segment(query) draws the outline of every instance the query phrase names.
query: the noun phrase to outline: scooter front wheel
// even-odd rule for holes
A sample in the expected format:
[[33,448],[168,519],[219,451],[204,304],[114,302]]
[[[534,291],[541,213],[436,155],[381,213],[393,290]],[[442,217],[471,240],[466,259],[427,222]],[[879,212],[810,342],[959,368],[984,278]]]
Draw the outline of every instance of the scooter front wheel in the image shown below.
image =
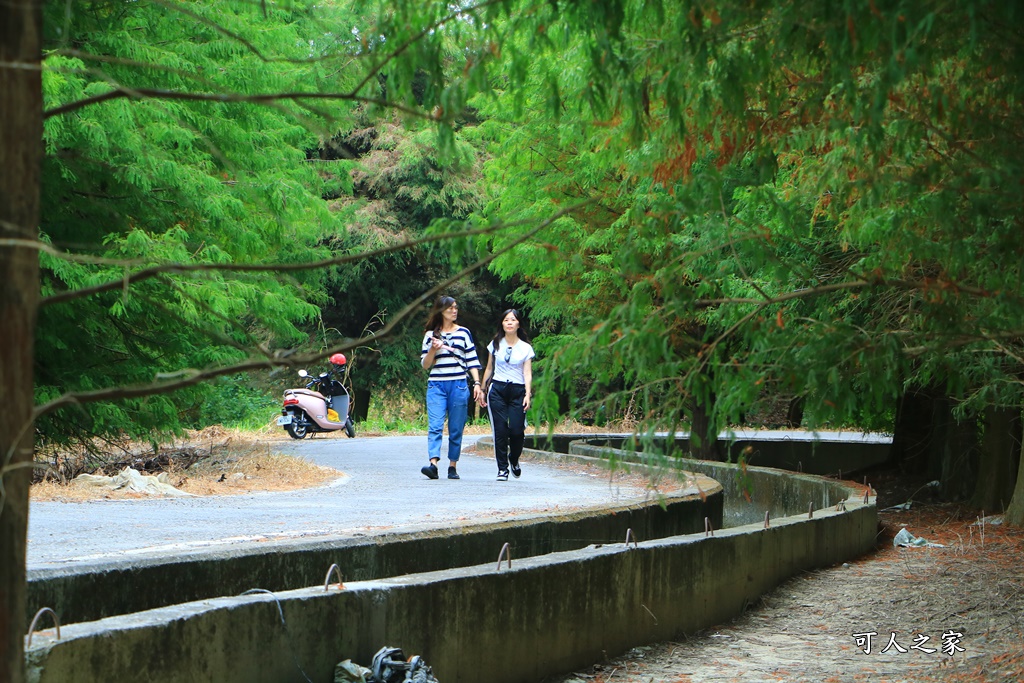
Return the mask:
[[355,434],[354,425],[351,417],[347,417],[344,429],[346,435],[350,438],[354,438]]
[[309,432],[309,428],[305,421],[305,416],[300,413],[292,415],[293,419],[291,423],[285,426],[285,429],[293,439],[304,439]]

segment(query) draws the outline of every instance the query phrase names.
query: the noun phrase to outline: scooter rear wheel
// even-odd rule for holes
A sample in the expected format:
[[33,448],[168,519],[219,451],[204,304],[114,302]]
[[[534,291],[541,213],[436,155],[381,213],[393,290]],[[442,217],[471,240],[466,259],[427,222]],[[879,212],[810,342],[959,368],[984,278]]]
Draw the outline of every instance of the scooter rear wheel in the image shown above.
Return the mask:
[[346,435],[350,438],[354,438],[355,434],[354,425],[351,417],[347,417],[344,429]]
[[298,413],[292,413],[293,419],[291,424],[285,425],[285,429],[293,439],[303,439],[309,432],[308,426],[305,423],[306,416],[300,412]]

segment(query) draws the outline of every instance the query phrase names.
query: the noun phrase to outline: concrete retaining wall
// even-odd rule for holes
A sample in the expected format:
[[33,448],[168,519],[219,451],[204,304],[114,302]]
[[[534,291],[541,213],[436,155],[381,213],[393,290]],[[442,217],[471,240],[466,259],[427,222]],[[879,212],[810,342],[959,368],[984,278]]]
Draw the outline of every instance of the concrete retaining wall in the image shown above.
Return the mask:
[[[589,438],[566,443],[568,454],[604,460],[614,459],[618,466],[626,469],[638,465],[645,471],[661,468],[686,471],[706,475],[720,484],[725,492],[724,526],[731,527],[763,520],[766,512],[772,519],[833,506],[850,495],[850,487],[856,484],[829,480],[819,476],[780,471],[774,468],[755,466],[740,466],[730,463],[682,458],[668,459],[639,452],[615,449],[603,444],[605,439],[598,439],[596,444]],[[543,457],[544,451],[537,451],[538,457]]]
[[511,570],[491,564],[347,585],[344,591],[325,592],[322,587],[240,598],[223,598],[66,627],[58,644],[38,637],[29,652],[30,681],[88,683],[114,680],[253,682],[303,681],[303,673],[316,683],[330,682],[334,663],[346,658],[366,664],[381,645],[390,644],[424,656],[442,683],[538,681],[545,676],[578,668],[644,643],[677,638],[736,616],[766,591],[797,572],[835,563],[865,552],[873,543],[876,522],[873,506],[851,502],[849,511],[781,520],[767,530],[757,524],[719,532],[712,537],[689,536],[645,542],[629,551],[623,545],[595,547],[515,561]]
[[[845,433],[840,439],[836,434],[805,432],[760,432],[756,430],[744,430],[737,432],[721,434],[715,444],[717,459],[722,462],[738,462],[741,454],[749,465],[831,476],[845,476],[887,460],[891,447],[891,438],[886,435]],[[580,435],[555,434],[529,437],[527,445],[533,448],[563,453],[569,453],[569,445],[580,440]],[[587,434],[583,441],[590,445],[632,449],[634,438],[631,434]],[[665,438],[654,438],[651,444],[653,449],[663,453],[688,454],[690,440],[684,435],[675,437],[670,446]]]
[[[865,504],[861,489],[813,477],[797,477],[796,497],[811,495],[804,487],[818,489],[813,498],[845,503],[846,510],[805,511],[772,521],[767,529],[762,522],[719,531],[644,541],[631,550],[619,543],[513,560],[511,570],[493,563],[347,584],[345,590],[325,592],[323,585],[279,593],[207,600],[64,627],[61,642],[37,635],[27,653],[31,681],[88,683],[114,680],[248,682],[331,681],[334,664],[347,657],[365,665],[383,644],[402,647],[407,654],[422,654],[442,683],[534,681],[583,666],[641,644],[679,637],[724,621],[738,614],[765,592],[795,573],[857,557],[873,547],[878,522],[873,499]],[[763,480],[792,477],[784,472],[756,471]],[[501,546],[496,536],[489,548]]]
[[517,558],[579,548],[596,539],[620,543],[630,528],[635,538],[648,539],[703,531],[706,516],[718,527],[723,525],[723,497],[721,487],[712,480],[702,480],[700,486],[712,494],[703,499],[690,493],[640,504],[605,507],[564,514],[530,514],[504,523],[452,524],[451,528],[407,533],[382,533],[353,538],[297,542],[261,543],[230,550],[159,559],[112,561],[67,569],[33,570],[28,575],[28,619],[43,605],[54,609],[63,623],[88,621],[202,599],[237,594],[252,588],[279,591],[323,583],[330,565],[339,564],[344,581],[358,581],[479,564],[496,558],[504,543],[510,543],[512,556]]

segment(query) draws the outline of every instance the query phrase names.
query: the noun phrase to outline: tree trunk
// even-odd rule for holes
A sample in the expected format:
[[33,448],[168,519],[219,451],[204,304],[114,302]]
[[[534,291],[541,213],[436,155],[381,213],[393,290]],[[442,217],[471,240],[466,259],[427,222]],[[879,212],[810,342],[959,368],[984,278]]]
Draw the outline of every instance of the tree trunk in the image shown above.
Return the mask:
[[931,393],[925,390],[908,390],[901,398],[897,406],[895,419],[893,440],[889,458],[890,464],[899,464],[904,471],[912,471],[923,472],[926,467],[931,444],[934,399]]
[[930,444],[929,477],[940,482],[940,494],[944,500],[965,500],[971,493],[976,478],[977,440],[977,422],[973,420],[961,422],[954,419],[952,411],[952,401],[948,398],[944,397],[934,400]]
[[572,407],[572,402],[570,394],[566,391],[556,389],[555,393],[558,401],[558,417],[563,418],[570,414]]
[[975,477],[977,426],[974,421],[958,422],[953,418],[951,400],[927,389],[917,389],[905,392],[897,407],[892,448],[889,460],[890,464],[898,464],[903,473],[922,476],[939,481],[941,496],[947,500],[962,500],[968,497],[973,489]]
[[371,398],[371,390],[357,387],[353,389],[352,404],[350,414],[354,422],[362,422],[368,420],[368,409]]
[[981,442],[978,476],[971,501],[973,507],[989,512],[999,512],[1004,510],[1009,503],[1014,491],[1015,480],[1019,465],[1018,461],[1021,448],[1021,408],[990,408],[985,412],[984,431]]
[[712,416],[714,404],[714,395],[710,394],[709,398],[705,401],[693,401],[690,410],[690,422],[689,453],[691,458],[710,460],[719,460],[717,449],[717,430],[713,423]]
[[38,231],[42,142],[41,46],[42,13],[40,0],[0,3],[0,288],[0,318],[4,327],[0,339],[0,394],[5,400],[5,409],[0,412],[0,479],[2,483],[0,506],[0,682],[24,683],[24,637],[26,629],[26,563],[28,499],[33,442],[31,416],[34,402],[32,373],[36,310],[39,290],[38,251],[18,241],[37,243]]
[[789,402],[786,416],[785,425],[788,429],[798,429],[802,424],[804,412],[804,396],[801,395],[794,398]]
[[1018,470],[1016,474],[1016,482],[1012,498],[1004,516],[1005,523],[1016,527],[1024,527],[1024,444],[1018,454]]

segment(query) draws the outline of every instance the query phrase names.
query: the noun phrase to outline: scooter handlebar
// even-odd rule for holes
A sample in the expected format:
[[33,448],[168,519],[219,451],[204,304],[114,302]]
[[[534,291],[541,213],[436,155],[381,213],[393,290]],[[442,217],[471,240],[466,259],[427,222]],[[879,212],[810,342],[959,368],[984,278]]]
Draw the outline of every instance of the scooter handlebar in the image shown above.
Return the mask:
[[[318,385],[324,386],[329,384],[332,372],[323,372],[318,376],[310,378],[305,387],[308,390],[312,390]],[[341,370],[340,366],[332,369],[335,370]]]

